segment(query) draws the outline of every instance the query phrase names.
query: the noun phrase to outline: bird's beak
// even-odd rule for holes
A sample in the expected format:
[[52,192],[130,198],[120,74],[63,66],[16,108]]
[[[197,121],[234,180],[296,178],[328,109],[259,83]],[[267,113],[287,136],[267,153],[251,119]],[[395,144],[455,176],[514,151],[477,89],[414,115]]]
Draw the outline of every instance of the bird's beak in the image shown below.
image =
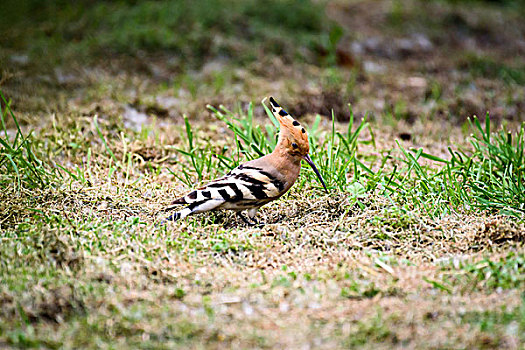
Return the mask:
[[312,168],[319,179],[324,188],[327,193],[329,193],[325,184],[317,168],[311,159],[308,154],[303,157],[303,158]]

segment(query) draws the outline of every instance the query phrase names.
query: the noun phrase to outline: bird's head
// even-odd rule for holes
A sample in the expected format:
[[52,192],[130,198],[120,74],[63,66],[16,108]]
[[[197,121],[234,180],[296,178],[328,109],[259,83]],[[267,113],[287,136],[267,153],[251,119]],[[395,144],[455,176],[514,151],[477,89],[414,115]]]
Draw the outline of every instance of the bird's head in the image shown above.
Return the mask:
[[305,157],[309,152],[309,144],[307,131],[301,124],[290,115],[277,103],[273,97],[270,97],[271,110],[273,114],[279,122],[280,126],[279,138],[278,145],[283,148],[292,156]]
[[280,125],[279,138],[277,146],[294,158],[303,159],[310,165],[318,177],[324,188],[328,192],[325,184],[318,170],[309,155],[309,145],[308,134],[304,126],[303,126],[289,114],[277,103],[273,97],[270,97],[271,110],[273,114],[279,122]]

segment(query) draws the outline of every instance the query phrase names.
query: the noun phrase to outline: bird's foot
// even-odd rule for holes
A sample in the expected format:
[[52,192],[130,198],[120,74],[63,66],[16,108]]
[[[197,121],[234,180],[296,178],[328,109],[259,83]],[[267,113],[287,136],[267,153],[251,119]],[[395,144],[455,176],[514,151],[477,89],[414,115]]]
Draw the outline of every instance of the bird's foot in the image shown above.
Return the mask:
[[248,226],[253,227],[261,228],[265,226],[265,223],[260,223],[252,219],[253,220],[248,220],[240,211],[236,213],[242,220],[242,221],[248,225]]

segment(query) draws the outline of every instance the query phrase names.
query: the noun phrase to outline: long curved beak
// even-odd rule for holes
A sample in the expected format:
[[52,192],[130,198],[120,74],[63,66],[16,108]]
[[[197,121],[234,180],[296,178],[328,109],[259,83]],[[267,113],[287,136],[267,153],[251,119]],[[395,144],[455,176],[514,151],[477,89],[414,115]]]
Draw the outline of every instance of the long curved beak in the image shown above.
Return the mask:
[[325,184],[317,168],[311,159],[308,154],[303,157],[303,158],[312,168],[319,179],[324,188],[327,193],[329,193]]

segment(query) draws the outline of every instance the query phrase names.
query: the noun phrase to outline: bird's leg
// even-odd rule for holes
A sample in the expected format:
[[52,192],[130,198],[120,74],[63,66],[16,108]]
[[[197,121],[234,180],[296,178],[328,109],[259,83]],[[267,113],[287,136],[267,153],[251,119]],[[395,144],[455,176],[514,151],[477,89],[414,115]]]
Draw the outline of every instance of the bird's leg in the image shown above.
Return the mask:
[[241,211],[237,211],[237,216],[241,218],[243,222],[247,224],[249,226],[255,226],[256,224],[250,221],[243,215]]
[[249,226],[252,227],[262,227],[266,224],[263,223],[260,223],[253,219],[249,220],[243,215],[241,211],[238,211],[237,214],[242,220],[244,222]]
[[255,223],[256,226],[260,228],[266,225],[266,223],[261,223],[254,219],[259,209],[259,207],[255,207],[250,209],[249,209],[247,213],[250,220]]

